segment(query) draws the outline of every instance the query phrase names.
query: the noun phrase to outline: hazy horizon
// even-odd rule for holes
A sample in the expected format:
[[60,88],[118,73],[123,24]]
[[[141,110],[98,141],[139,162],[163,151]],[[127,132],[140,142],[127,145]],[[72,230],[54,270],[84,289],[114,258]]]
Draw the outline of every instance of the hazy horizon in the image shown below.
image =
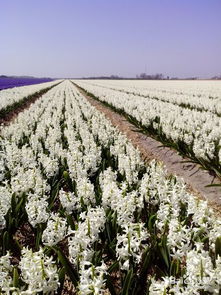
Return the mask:
[[108,1],[96,0],[92,1],[86,0],[79,1],[63,0],[30,1],[26,0],[14,0],[0,3],[0,31],[1,35],[0,56],[0,75],[18,75],[59,78],[120,75],[126,77],[133,77],[143,72],[150,74],[162,73],[166,76],[183,78],[190,77],[209,78],[216,75],[221,75],[221,60],[220,56],[221,48],[221,20],[220,16],[221,6],[221,0],[199,0],[191,1],[167,0],[163,1],[155,0],[146,1],[142,0],[118,0]]

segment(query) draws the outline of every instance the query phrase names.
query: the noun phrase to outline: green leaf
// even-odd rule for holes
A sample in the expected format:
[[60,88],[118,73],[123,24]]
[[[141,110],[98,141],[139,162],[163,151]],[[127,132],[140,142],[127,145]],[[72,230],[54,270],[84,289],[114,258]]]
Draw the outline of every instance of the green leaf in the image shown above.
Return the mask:
[[93,256],[92,261],[92,262],[94,266],[95,266],[99,265],[102,259],[102,251],[100,250],[97,251],[96,250]]
[[70,215],[68,215],[66,216],[67,220],[69,226],[70,224],[71,229],[74,230],[75,230],[75,227],[72,216]]
[[148,228],[151,233],[153,230],[156,217],[156,214],[152,214],[154,215],[151,215],[148,221]]
[[169,267],[169,261],[168,260],[167,253],[163,247],[158,248],[160,249],[160,252],[162,256],[167,267],[168,269]]
[[111,238],[111,234],[110,227],[108,222],[106,222],[105,226],[108,239],[109,243],[111,243],[112,239]]
[[171,275],[175,277],[179,274],[180,268],[180,261],[175,259],[175,260],[172,261],[170,268],[170,275]]
[[205,187],[221,187],[221,184],[208,184],[210,185],[206,185]]
[[24,200],[24,196],[22,196],[20,200],[16,206],[15,209],[16,216],[17,214],[18,213],[20,209],[23,204]]
[[15,212],[16,208],[16,196],[14,192],[11,199],[11,209],[13,213]]
[[112,215],[112,221],[111,222],[112,228],[115,232],[116,234],[117,230],[117,215],[115,211]]
[[63,253],[57,246],[53,246],[52,249],[57,253],[58,257],[58,258],[60,262],[63,266],[64,267],[66,272],[70,278],[76,288],[78,284],[78,281],[79,277],[77,273],[74,269],[69,261]]
[[62,291],[64,283],[65,277],[65,272],[66,274],[65,269],[63,266],[59,271],[58,274],[60,284],[59,289],[57,292],[58,292],[59,295]]
[[221,236],[217,238],[215,244],[215,249],[216,257],[219,255],[221,258]]
[[170,265],[170,258],[168,249],[167,244],[167,237],[164,235],[161,240],[161,241],[158,245],[159,250],[162,257],[168,269],[169,269]]
[[143,263],[141,267],[141,269],[140,276],[142,277],[146,272],[151,261],[151,253],[149,247],[147,247],[144,252],[143,255]]
[[22,246],[21,245],[17,239],[14,239],[14,242],[16,247],[20,252],[22,250]]
[[35,246],[37,251],[39,250],[40,240],[41,242],[42,231],[41,224],[38,224],[37,227],[36,232],[37,230],[35,242]]
[[19,275],[16,267],[14,267],[13,270],[13,287],[17,287],[15,288],[19,287]]
[[130,287],[132,283],[133,273],[133,269],[132,269],[128,271],[126,277],[125,277],[122,290],[121,295],[130,295],[129,292]]
[[8,231],[5,231],[3,235],[3,247],[2,245],[3,250],[3,254],[4,256],[9,248],[9,235]]

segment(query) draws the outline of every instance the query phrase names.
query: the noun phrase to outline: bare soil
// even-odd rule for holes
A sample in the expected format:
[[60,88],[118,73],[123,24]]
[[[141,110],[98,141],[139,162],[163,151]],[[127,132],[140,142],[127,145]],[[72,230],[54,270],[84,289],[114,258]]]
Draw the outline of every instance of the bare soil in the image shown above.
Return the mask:
[[145,162],[148,162],[153,159],[163,162],[169,174],[173,174],[179,177],[182,177],[186,183],[189,190],[200,198],[207,200],[209,204],[215,211],[219,215],[221,215],[221,187],[205,187],[210,184],[221,184],[221,180],[210,172],[202,169],[200,165],[193,163],[187,158],[183,157],[177,153],[177,151],[167,147],[163,147],[161,143],[150,137],[140,133],[135,126],[128,122],[125,118],[104,105],[104,104],[86,95],[85,92],[78,88],[78,89],[96,109],[102,112],[118,130],[125,134],[135,147],[137,147],[141,153],[142,157]]

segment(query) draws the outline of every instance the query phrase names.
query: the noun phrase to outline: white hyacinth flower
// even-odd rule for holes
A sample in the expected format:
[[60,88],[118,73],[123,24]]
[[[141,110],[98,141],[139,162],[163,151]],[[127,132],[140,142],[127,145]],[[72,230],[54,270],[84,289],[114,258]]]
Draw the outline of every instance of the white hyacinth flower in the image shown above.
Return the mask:
[[44,254],[43,249],[41,249],[37,252],[33,252],[32,250],[27,248],[23,248],[22,253],[21,259],[19,265],[21,272],[21,278],[28,286],[27,291],[33,292],[32,295],[39,292],[43,292],[43,294],[53,294],[57,289],[59,285],[58,272],[55,262],[52,257],[49,257]]
[[79,178],[77,181],[77,194],[79,199],[79,203],[82,202],[86,205],[95,204],[95,200],[94,185],[88,180],[90,179],[84,178]]
[[141,261],[142,253],[143,249],[144,251],[144,246],[141,242],[146,242],[149,236],[145,228],[143,223],[132,223],[128,224],[123,225],[123,233],[121,234],[117,234],[117,238],[116,253],[122,269],[128,270],[129,268],[129,260],[131,256],[135,261],[137,264]]
[[105,282],[104,275],[106,274],[106,270],[107,268],[103,261],[100,266],[95,266],[89,262],[85,261],[81,263],[80,275],[80,279],[78,287],[78,294],[81,295],[103,295],[105,291]]
[[43,231],[42,238],[44,245],[51,246],[55,245],[59,242],[65,238],[67,231],[67,222],[65,218],[59,217],[60,216],[56,213],[52,213],[50,216],[50,218],[48,220],[46,229]]
[[45,198],[41,198],[37,196],[34,196],[30,195],[25,207],[28,215],[28,219],[30,223],[33,227],[36,227],[37,224],[44,223],[48,220],[49,214],[46,209],[47,209],[48,205],[47,200],[46,202]]
[[70,192],[67,192],[62,189],[59,192],[59,198],[63,208],[65,208],[66,212],[69,214],[71,214],[77,207],[77,198],[74,193]]
[[5,226],[5,222],[6,222],[4,217],[7,213],[9,209],[11,206],[11,201],[12,193],[7,185],[0,187],[0,230],[4,228]]
[[10,256],[9,252],[5,255],[0,257],[0,292],[1,294],[1,290],[10,290],[10,287],[12,282],[12,278],[10,274],[11,273],[13,268],[10,262]]
[[203,249],[203,244],[201,243],[196,243],[196,250],[192,250],[187,253],[186,263],[186,267],[185,284],[187,284],[187,290],[193,290],[198,291],[202,290],[206,292],[213,292],[216,288],[217,290],[216,279],[216,275],[211,258],[208,252],[204,250]]
[[72,263],[74,264],[83,259],[86,250],[90,252],[92,244],[99,238],[99,233],[104,227],[106,219],[104,209],[98,207],[95,209],[90,207],[86,215],[86,212],[79,214],[82,221],[78,223],[78,229],[70,232],[70,237],[68,238],[69,252],[69,257]]

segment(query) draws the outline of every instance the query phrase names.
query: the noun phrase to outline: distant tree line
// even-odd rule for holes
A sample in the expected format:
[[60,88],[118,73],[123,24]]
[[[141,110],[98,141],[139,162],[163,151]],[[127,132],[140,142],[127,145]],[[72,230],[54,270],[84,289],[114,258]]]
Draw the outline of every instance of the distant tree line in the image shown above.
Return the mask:
[[[137,75],[134,77],[127,78],[118,76],[118,75],[103,76],[89,77],[84,77],[81,79],[96,79],[113,80],[123,80],[121,79],[128,80],[197,80],[200,78],[196,77],[188,77],[184,78],[174,77],[165,76],[161,73],[153,74],[140,73],[142,74]],[[221,80],[221,75],[220,75],[209,78],[208,80]]]
[[109,76],[96,76],[92,77],[94,76],[90,77],[84,77],[81,79],[93,79],[91,80],[96,79],[100,79],[98,80],[102,79],[100,80],[105,79],[103,80],[109,79],[114,80],[127,79],[123,77],[119,77],[118,75],[111,75]]
[[215,76],[210,79],[217,80],[221,80],[221,75],[217,75],[219,76]]
[[166,79],[162,73],[152,74],[152,75],[144,73],[139,74],[141,75],[136,75],[137,80],[138,79],[147,80],[160,80],[169,79],[169,76],[166,77]]
[[85,77],[82,79],[107,79],[116,80],[127,79],[131,80],[135,79],[145,80],[162,80],[169,79],[169,76],[165,77],[164,76],[163,74],[157,74],[149,75],[145,73],[141,73],[140,75],[136,75],[136,77],[135,78],[133,77],[127,78],[118,76],[118,75],[103,76],[91,77]]

